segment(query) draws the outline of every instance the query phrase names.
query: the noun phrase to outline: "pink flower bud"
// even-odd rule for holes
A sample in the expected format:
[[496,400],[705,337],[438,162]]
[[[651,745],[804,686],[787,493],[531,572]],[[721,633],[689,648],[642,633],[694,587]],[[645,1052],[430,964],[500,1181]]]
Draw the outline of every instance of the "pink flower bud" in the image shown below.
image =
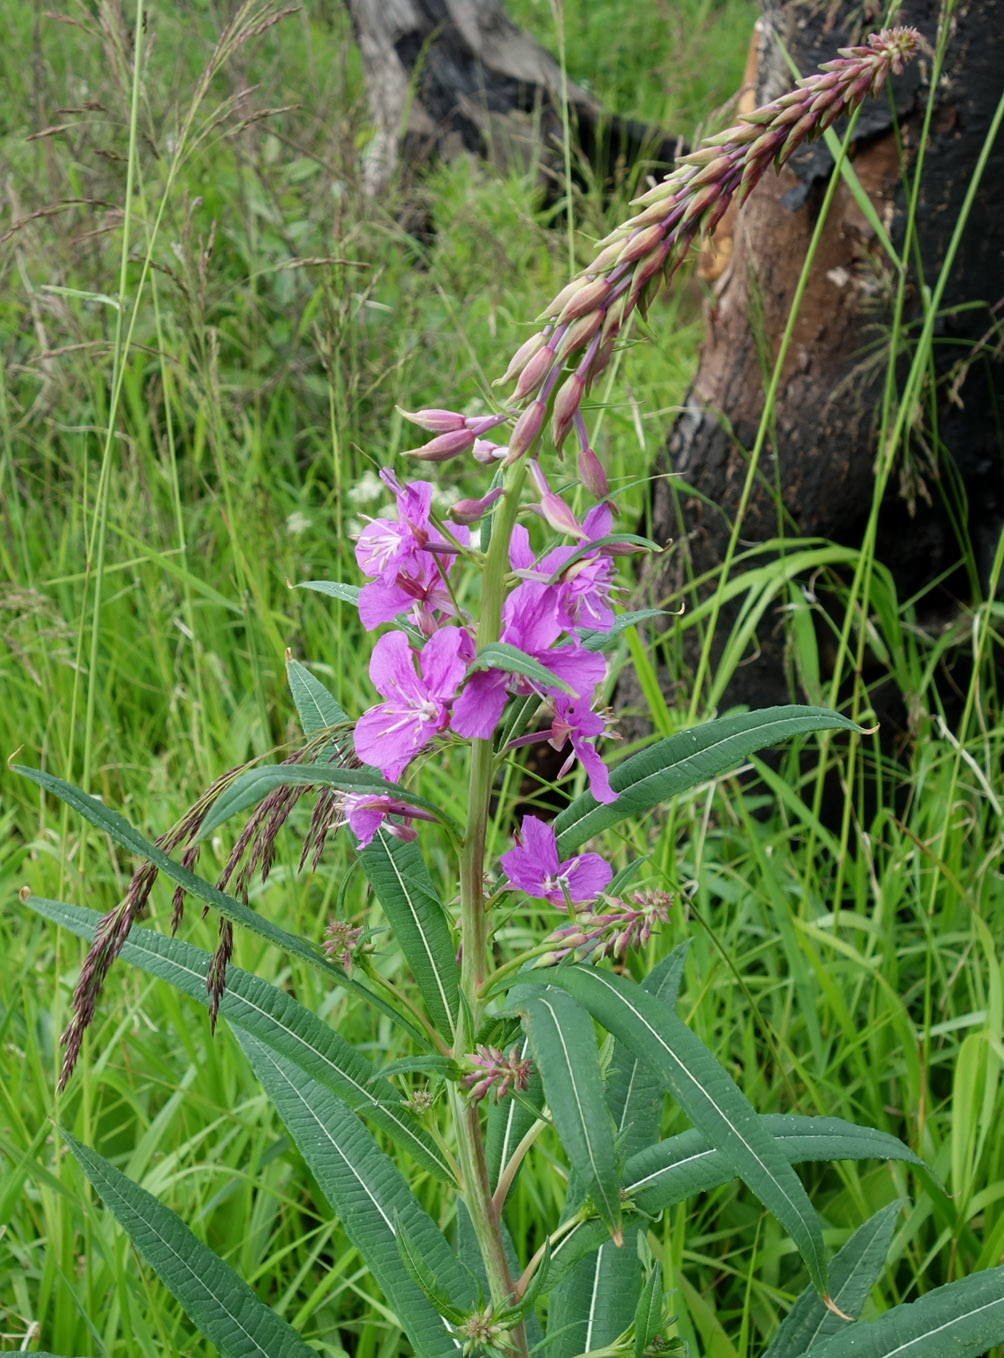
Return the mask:
[[552,437],[556,447],[560,448],[571,427],[574,416],[578,410],[585,388],[584,379],[577,373],[573,373],[565,381],[559,389],[555,397],[552,416]]
[[521,401],[535,393],[548,375],[555,360],[554,350],[549,346],[545,346],[529,359],[521,373],[512,399]]
[[564,360],[572,353],[585,346],[593,337],[604,321],[607,312],[596,310],[572,323],[561,339],[559,351],[560,357]]
[[585,277],[578,277],[567,284],[548,305],[538,319],[549,319],[559,314],[572,299],[587,285],[589,280]]
[[539,510],[548,524],[558,532],[586,541],[588,537],[569,506],[555,493],[549,491],[542,496]]
[[505,455],[507,449],[489,440],[483,439],[476,439],[472,449],[472,454],[475,460],[484,466],[499,460]]
[[492,385],[502,385],[512,380],[521,374],[527,364],[545,343],[546,337],[545,332],[537,332],[524,342],[512,357],[504,375]]
[[428,443],[417,448],[406,450],[403,455],[413,457],[417,460],[436,462],[445,461],[470,448],[475,443],[475,434],[466,428],[462,427],[450,432],[442,433]]
[[457,524],[470,525],[480,520],[487,511],[502,495],[503,491],[501,487],[497,487],[480,499],[466,499],[458,501],[449,509],[448,517]]
[[619,263],[631,263],[645,255],[660,242],[664,232],[664,226],[659,222],[638,231],[636,235],[630,238],[624,247],[619,257]]
[[609,490],[609,484],[604,470],[595,452],[588,446],[580,449],[577,461],[578,476],[585,487],[595,498],[601,500],[607,497]]
[[448,433],[465,428],[465,418],[461,414],[447,410],[434,408],[421,410],[414,412],[408,412],[400,407],[396,407],[400,415],[410,422],[431,433]]
[[517,421],[510,440],[508,453],[503,464],[509,466],[523,456],[536,441],[542,429],[546,413],[546,403],[535,399],[523,412]]
[[587,283],[565,306],[558,317],[558,324],[567,323],[587,314],[605,302],[611,287],[609,280],[604,277],[598,277]]

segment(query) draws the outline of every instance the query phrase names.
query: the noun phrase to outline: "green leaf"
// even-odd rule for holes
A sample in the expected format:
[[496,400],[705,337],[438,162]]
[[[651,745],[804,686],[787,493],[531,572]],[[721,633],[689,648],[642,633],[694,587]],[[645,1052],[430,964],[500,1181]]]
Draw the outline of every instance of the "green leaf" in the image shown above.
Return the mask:
[[359,852],[363,867],[423,996],[429,1016],[439,1031],[452,1038],[459,1009],[459,994],[455,944],[443,905],[439,900],[418,846],[415,842],[403,842],[380,829],[369,845]]
[[382,1153],[371,1136],[343,1101],[304,1078],[301,1070],[244,1032],[236,1034],[255,1072],[353,1245],[358,1249],[421,1358],[456,1358],[456,1345],[442,1319],[401,1264],[395,1221],[399,1219],[452,1303],[462,1311],[472,1310],[477,1298],[473,1277],[457,1260],[435,1222],[425,1213],[390,1159]]
[[259,765],[237,776],[216,801],[202,823],[197,838],[202,842],[230,817],[258,803],[277,787],[308,785],[330,787],[341,791],[365,795],[384,796],[426,810],[441,822],[453,824],[439,807],[398,784],[387,782],[374,770],[347,768],[337,762],[298,764]]
[[554,821],[560,859],[568,858],[588,839],[627,818],[636,817],[679,794],[725,772],[756,751],[808,732],[830,729],[860,731],[861,727],[832,711],[809,707],[783,706],[721,718],[693,729],[679,732],[621,763],[611,774],[611,786],[618,795],[615,803],[599,804],[587,793],[575,799]]
[[310,580],[296,583],[296,588],[304,588],[336,598],[357,606],[360,587],[339,582],[329,581]]
[[[453,1325],[461,1324],[468,1313],[453,1304],[450,1297],[430,1267],[421,1248],[410,1236],[399,1212],[394,1211],[393,1224],[399,1255],[409,1274],[438,1312]],[[472,1284],[477,1285],[472,1275]]]
[[611,1121],[605,1099],[594,1027],[587,1014],[571,996],[548,985],[541,988],[532,985],[516,987],[508,996],[508,1006],[519,1011],[524,1017],[533,1057],[542,1078],[544,1093],[559,1136],[570,1162],[579,1173],[598,1213],[616,1244],[622,1243],[619,1186]]
[[305,734],[310,735],[327,728],[350,724],[350,719],[327,688],[306,667],[290,657],[286,663],[287,680]]
[[[700,1131],[692,1129],[639,1151],[626,1162],[624,1173],[625,1192],[642,1212],[653,1216],[697,1193],[726,1184],[736,1172],[723,1152],[714,1148]],[[860,1127],[841,1118],[770,1114],[759,1119],[789,1163],[824,1162],[873,1158],[903,1161],[924,1169],[924,1162],[893,1135],[875,1129]]]
[[[564,1281],[566,1285],[553,1290],[547,1318],[547,1358],[573,1358],[595,1349],[603,1350],[620,1336],[632,1322],[640,1293],[642,1268],[637,1249],[638,1226],[625,1223],[623,1244],[619,1249],[608,1237],[591,1258],[581,1258],[574,1273]],[[584,1287],[578,1275],[584,1275]]]
[[659,1331],[662,1325],[663,1303],[663,1293],[661,1267],[658,1260],[655,1260],[639,1298],[634,1317],[634,1358],[643,1358],[644,1352]]
[[611,627],[605,631],[593,630],[581,630],[578,637],[585,649],[595,652],[602,652],[612,648],[625,630],[643,621],[656,617],[667,617],[666,610],[650,608],[619,613]]
[[74,786],[51,774],[22,766],[13,766],[15,770],[58,797],[90,823],[107,834],[116,842],[138,856],[151,862],[159,871],[227,919],[294,955],[299,956],[336,983],[365,997],[406,1028],[421,1042],[425,1041],[421,1031],[367,988],[347,978],[344,971],[326,958],[319,946],[286,931],[172,860],[163,851],[133,828],[125,818]]
[[[845,1316],[858,1317],[872,1288],[882,1272],[895,1229],[896,1219],[902,1210],[903,1203],[894,1202],[882,1208],[857,1230],[830,1262],[831,1299]],[[846,1329],[847,1323],[827,1307],[812,1289],[808,1288],[797,1299],[762,1358],[798,1358],[829,1337]]]
[[[300,1067],[304,1074],[332,1091],[402,1147],[414,1161],[442,1182],[456,1183],[451,1163],[406,1105],[400,1092],[376,1070],[364,1055],[347,1043],[337,1032],[280,989],[234,966],[230,966],[219,1012],[230,1023],[257,1038]],[[204,1007],[208,1007],[206,976],[211,953],[191,944],[136,926],[122,949],[122,959],[171,984]],[[33,910],[80,936],[92,940],[101,915],[85,908],[29,897],[26,902]]]
[[493,642],[485,645],[479,650],[471,668],[475,670],[497,669],[521,675],[530,679],[547,689],[556,689],[573,696],[574,690],[545,666],[510,644],[501,642]]
[[725,1156],[735,1171],[788,1232],[802,1256],[814,1285],[821,1294],[826,1294],[826,1263],[820,1223],[801,1183],[775,1141],[733,1081],[700,1040],[670,1008],[627,978],[591,968],[567,966],[552,973],[552,984],[565,989],[666,1082],[666,1086],[690,1119]]
[[457,1080],[464,1073],[457,1062],[450,1057],[439,1055],[423,1056],[405,1057],[383,1066],[372,1078],[383,1080],[400,1073],[419,1073],[435,1075],[445,1079]]
[[91,1149],[65,1131],[61,1132],[91,1184],[132,1240],[143,1259],[153,1268],[203,1336],[216,1346],[222,1358],[250,1358],[253,1354],[269,1358],[312,1358],[314,1352],[288,1324],[259,1300],[250,1287],[222,1260],[192,1234],[178,1216]]
[[845,1325],[839,1333],[811,1350],[812,1358],[977,1358],[993,1346],[1004,1343],[1004,1267],[975,1273],[935,1289],[914,1301],[892,1308],[874,1321]]
[[[640,1151],[626,1162],[622,1176],[628,1204],[652,1217],[696,1194],[721,1187],[737,1176],[723,1153],[714,1149],[699,1131],[692,1129]],[[837,1118],[817,1118],[795,1115],[763,1115],[761,1121],[789,1163],[846,1159],[884,1158],[910,1162],[922,1167],[924,1162],[893,1136],[873,1129],[861,1128]],[[569,1274],[579,1259],[601,1247],[608,1235],[600,1221],[588,1220],[579,1223],[553,1247],[551,1279],[552,1287]]]

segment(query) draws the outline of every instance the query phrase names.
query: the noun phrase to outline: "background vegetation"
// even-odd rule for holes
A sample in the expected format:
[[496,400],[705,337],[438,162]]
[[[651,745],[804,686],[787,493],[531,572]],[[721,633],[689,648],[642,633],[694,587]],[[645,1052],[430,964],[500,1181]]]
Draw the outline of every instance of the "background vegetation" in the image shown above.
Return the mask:
[[[543,303],[566,278],[569,246],[533,175],[502,176],[474,161],[432,171],[418,186],[432,229],[407,235],[399,195],[371,203],[357,189],[368,124],[358,62],[342,7],[324,0],[287,15],[263,4],[218,48],[226,16],[203,0],[145,11],[138,97],[133,96],[134,15],[104,1],[44,15],[35,6],[6,5],[0,23],[2,187],[10,226],[0,233],[0,726],[3,749],[87,787],[147,832],[165,830],[217,774],[295,736],[283,671],[285,648],[312,664],[351,712],[373,700],[359,663],[364,648],[352,610],[287,583],[316,577],[355,580],[350,525],[384,503],[374,472],[411,441],[393,407],[476,402]],[[756,1109],[838,1114],[896,1133],[926,1159],[941,1185],[885,1163],[805,1171],[835,1246],[881,1202],[906,1200],[890,1273],[871,1303],[874,1311],[1000,1259],[1004,1249],[1002,1102],[1001,715],[996,693],[1000,608],[976,595],[934,636],[915,627],[916,600],[899,600],[877,562],[849,620],[853,642],[869,645],[869,682],[896,685],[912,715],[898,763],[871,745],[822,744],[754,781],[724,780],[630,836],[682,901],[651,959],[690,936],[685,1015],[736,1075]],[[105,910],[120,898],[133,864],[6,773],[0,786],[0,1068],[0,1347],[114,1355],[203,1353],[204,1346],[57,1149],[56,1120],[175,1208],[324,1354],[392,1355],[407,1348],[231,1041],[164,987],[118,967],[70,1090],[55,1098],[59,1043],[82,946],[19,909],[18,887]],[[541,0],[508,5],[609,107],[692,137],[739,86],[753,5],[684,0],[628,8],[609,0],[566,0],[561,32]],[[651,1239],[677,1298],[678,1334],[714,1358],[761,1351],[802,1282],[780,1229],[735,1187],[676,1208]],[[689,283],[654,308],[647,342],[625,348],[599,440],[626,524],[644,513],[646,477],[696,359],[699,290]],[[297,834],[289,832],[256,907],[319,937],[351,855],[333,841],[319,873],[296,874]],[[826,696],[813,596],[762,562],[742,586],[769,626],[789,627],[793,673]],[[286,984],[353,1038],[380,1050],[388,1034],[319,989],[318,977],[240,937],[236,962]],[[673,661],[672,634],[621,656],[646,677],[653,724],[664,732],[709,709],[682,673],[670,708],[654,685],[655,654]],[[582,252],[622,216],[627,187],[611,201],[587,186],[571,202]],[[532,1235],[554,1207],[546,1147],[510,1219],[515,1234]],[[834,827],[817,817],[823,771],[845,796]],[[424,795],[454,798],[449,771],[428,767]],[[444,487],[473,494],[476,473],[449,466]],[[185,933],[206,944],[211,929],[190,913]],[[224,838],[202,860],[209,877],[229,846]],[[167,928],[171,895],[159,890],[155,923]],[[870,700],[861,684],[845,700],[860,715]]]

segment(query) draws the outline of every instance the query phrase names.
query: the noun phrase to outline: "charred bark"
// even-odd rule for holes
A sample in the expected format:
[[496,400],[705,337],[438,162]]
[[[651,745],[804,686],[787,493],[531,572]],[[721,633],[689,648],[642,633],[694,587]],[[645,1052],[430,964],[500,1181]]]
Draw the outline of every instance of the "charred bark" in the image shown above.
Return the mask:
[[[383,193],[402,167],[421,165],[433,158],[449,160],[464,152],[487,156],[505,167],[514,163],[539,170],[552,185],[562,178],[561,71],[551,55],[511,21],[499,0],[347,0],[362,58],[374,133],[365,161],[364,184],[372,195]],[[614,173],[619,164],[637,170],[640,159],[656,170],[667,167],[682,145],[642,123],[606,115],[594,97],[569,80],[565,89],[580,154],[602,179]]]
[[[676,544],[643,581],[650,599],[696,602],[707,594],[687,584],[722,564],[764,404],[765,390],[833,162],[818,142],[796,154],[779,176],[766,178],[734,220],[724,268],[713,282],[698,373],[659,465],[652,506],[655,536]],[[775,421],[760,466],[761,475],[740,529],[743,546],[783,536],[817,536],[855,547],[860,544],[872,499],[876,436],[894,277],[888,258],[845,185],[838,185],[782,374]],[[969,597],[973,582],[960,565],[966,553],[977,562],[983,584],[1004,520],[1000,411],[1004,393],[1000,332],[1004,277],[1004,144],[998,139],[982,181],[944,297],[936,331],[937,367],[919,425],[911,430],[911,464],[900,468],[883,504],[878,555],[895,579],[901,601],[950,572],[924,606],[942,615]],[[917,260],[912,260],[906,320],[919,327],[921,286],[937,278],[1000,92],[1004,42],[1000,5],[959,4],[925,157],[917,218]],[[852,7],[843,5],[844,29],[823,23],[835,7],[793,0],[766,4],[759,43],[756,102],[766,102],[791,83],[776,38],[806,72],[867,30],[849,28]],[[903,250],[906,197],[889,103],[877,99],[865,105],[855,131],[853,166],[898,252]],[[791,690],[777,616],[758,638],[758,654],[736,671],[721,704],[765,705],[821,695]],[[930,61],[917,63],[891,84],[903,150],[911,167],[921,138]],[[915,25],[933,45],[939,6],[929,0],[905,0],[896,22]],[[640,694],[627,681],[618,696],[630,708],[640,709]],[[736,612],[725,610],[716,635],[718,655]],[[682,673],[692,669],[697,638],[683,641]],[[950,454],[951,465],[930,455],[936,436]]]

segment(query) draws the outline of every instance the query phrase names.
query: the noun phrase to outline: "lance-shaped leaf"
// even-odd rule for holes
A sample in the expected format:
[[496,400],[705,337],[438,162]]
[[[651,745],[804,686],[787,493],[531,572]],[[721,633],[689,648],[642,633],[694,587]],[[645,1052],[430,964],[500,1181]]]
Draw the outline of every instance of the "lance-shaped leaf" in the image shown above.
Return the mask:
[[357,606],[361,587],[340,582],[330,581],[311,580],[307,581],[297,582],[296,588],[304,588],[333,597]]
[[449,817],[438,807],[399,784],[388,782],[372,770],[345,768],[336,763],[324,762],[298,765],[259,765],[237,776],[227,789],[222,792],[205,818],[198,834],[198,840],[204,840],[232,816],[257,804],[277,787],[311,785],[333,788],[342,792],[385,797],[425,810],[437,820],[453,824]]
[[581,1259],[572,1275],[561,1286],[554,1289],[548,1311],[547,1332],[549,1340],[546,1351],[548,1358],[574,1358],[593,1350],[605,1350],[632,1324],[641,1290],[641,1264],[637,1252],[638,1225],[625,1222],[623,1244],[619,1249],[608,1238],[590,1257]]
[[583,630],[579,632],[579,639],[586,650],[597,652],[602,652],[612,648],[627,629],[651,618],[666,616],[666,610],[656,609],[644,609],[632,611],[626,611],[617,615],[611,627],[605,631],[595,630]]
[[478,1300],[473,1277],[457,1260],[435,1222],[425,1213],[396,1168],[344,1102],[328,1091],[320,1091],[296,1066],[240,1030],[236,1035],[265,1091],[275,1107],[347,1235],[379,1284],[420,1358],[455,1358],[458,1349],[444,1322],[415,1281],[402,1266],[395,1225],[397,1219],[405,1223],[409,1239],[419,1248],[433,1275],[458,1310],[470,1311]]
[[[332,1091],[395,1141],[411,1158],[441,1181],[455,1183],[454,1172],[446,1156],[406,1106],[399,1091],[333,1029],[283,991],[232,965],[219,1009],[221,1017],[265,1043],[301,1068],[305,1077]],[[121,953],[123,960],[172,985],[205,1007],[209,1007],[206,978],[211,953],[186,942],[135,926]],[[25,901],[32,909],[83,938],[92,939],[102,916],[86,908],[30,897]]]
[[[634,1246],[638,1228],[625,1224],[625,1247],[614,1260],[610,1249],[600,1246],[599,1251],[578,1261],[571,1273],[554,1288],[549,1315],[549,1330],[556,1334],[571,1326],[556,1342],[554,1357],[611,1342],[628,1327],[642,1280],[642,1263]],[[606,1100],[613,1120],[617,1153],[626,1158],[657,1140],[665,1089],[662,1079],[620,1042],[615,1042],[606,1077]],[[671,1007],[675,1004],[688,946],[685,942],[661,962],[643,982],[644,988]],[[581,1176],[573,1170],[566,1198],[565,1216],[579,1207],[582,1199]],[[584,1317],[592,1318],[588,1325],[581,1322]]]
[[[697,1193],[718,1187],[736,1176],[728,1157],[711,1145],[707,1137],[694,1128],[645,1148],[628,1159],[624,1169],[625,1193],[642,1212],[653,1216]],[[825,1162],[874,1158],[902,1161],[924,1168],[924,1162],[896,1137],[876,1129],[861,1127],[840,1118],[771,1114],[759,1118],[766,1133],[773,1139],[788,1163]]]
[[61,1133],[91,1184],[131,1239],[140,1255],[163,1281],[202,1335],[215,1346],[223,1358],[311,1358],[315,1351],[303,1342],[289,1324],[261,1302],[252,1290],[225,1262],[194,1236],[180,1218],[144,1189],[117,1170],[101,1156],[65,1131]]
[[[882,1272],[894,1232],[897,1217],[902,1210],[903,1203],[893,1202],[877,1212],[857,1230],[830,1262],[831,1301],[845,1317],[858,1318],[871,1289]],[[763,1358],[798,1358],[832,1335],[843,1332],[848,1322],[829,1309],[812,1289],[808,1288],[797,1299],[765,1353]]]
[[634,1317],[634,1335],[635,1341],[634,1358],[643,1358],[644,1351],[656,1336],[661,1328],[663,1311],[663,1292],[661,1266],[658,1260],[655,1260],[639,1298]]
[[309,669],[290,657],[286,662],[287,681],[305,734],[310,735],[330,727],[351,724],[348,716],[322,682],[316,678]]
[[554,821],[560,858],[573,854],[586,840],[625,819],[638,816],[677,795],[733,768],[754,752],[801,734],[827,729],[862,730],[856,724],[829,710],[809,707],[783,706],[722,718],[666,738],[620,764],[611,774],[611,786],[618,795],[615,803],[599,804],[588,793],[576,798]]
[[558,1133],[570,1161],[580,1175],[596,1209],[617,1245],[621,1243],[619,1184],[611,1122],[604,1095],[595,1032],[589,1016],[571,996],[551,987],[520,986],[510,993],[507,1003],[523,1015],[533,1057],[541,1076],[545,1096]]
[[151,862],[160,872],[233,923],[302,958],[334,983],[351,990],[379,1008],[425,1046],[426,1036],[384,1000],[366,987],[348,977],[342,968],[329,961],[319,946],[288,932],[174,861],[158,847],[133,828],[125,818],[74,786],[51,774],[22,766],[14,766],[16,770],[58,797],[90,823],[110,836],[114,841],[138,856]]
[[[635,1154],[625,1164],[622,1178],[628,1207],[634,1206],[650,1217],[700,1192],[712,1190],[731,1182],[737,1175],[724,1155],[713,1148],[699,1131],[693,1128]],[[760,1119],[789,1163],[877,1158],[901,1160],[923,1167],[923,1161],[893,1136],[873,1129],[858,1127],[842,1119],[770,1114]],[[554,1287],[572,1271],[577,1262],[600,1247],[608,1237],[604,1225],[597,1220],[580,1221],[553,1247],[550,1283]]]
[[738,1087],[697,1036],[667,1006],[629,979],[593,968],[567,966],[552,973],[552,984],[566,990],[592,1013],[597,1020],[663,1078],[667,1088],[692,1121],[724,1155],[734,1170],[787,1230],[803,1258],[814,1286],[826,1295],[826,1263],[820,1223],[804,1189],[787,1160]]
[[812,1349],[812,1358],[977,1358],[991,1348],[1004,1342],[1004,1268],[999,1267],[975,1273],[935,1289],[914,1301],[894,1307],[874,1321],[846,1325],[835,1335]]
[[548,689],[557,689],[567,694],[574,694],[570,686],[545,666],[509,643],[489,642],[479,650],[470,669],[475,670],[497,669],[521,675]]
[[429,1016],[439,1031],[452,1037],[459,1009],[459,995],[455,944],[443,906],[438,897],[417,844],[400,840],[380,829],[368,846],[359,852],[363,867],[422,994]]

